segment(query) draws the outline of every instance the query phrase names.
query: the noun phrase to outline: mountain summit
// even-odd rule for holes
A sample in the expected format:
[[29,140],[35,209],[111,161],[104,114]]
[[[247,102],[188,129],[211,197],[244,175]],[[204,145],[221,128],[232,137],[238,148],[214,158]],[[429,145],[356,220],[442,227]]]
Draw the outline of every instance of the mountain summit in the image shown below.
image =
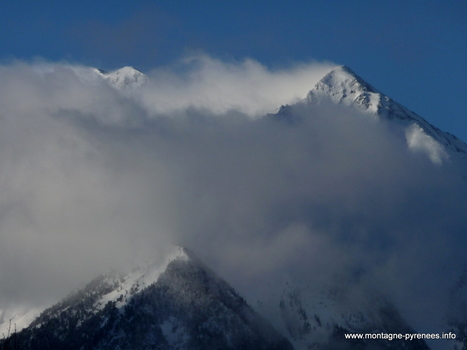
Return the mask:
[[355,108],[381,120],[392,122],[392,125],[398,125],[407,142],[407,146],[415,152],[426,153],[433,163],[440,164],[449,160],[459,158],[463,159],[467,158],[467,145],[452,134],[444,132],[437,128],[415,113],[409,110],[382,93],[365,81],[346,66],[339,66],[323,77],[307,95],[305,102],[309,104],[319,104],[323,101],[330,101],[335,104],[343,105]]
[[[266,197],[274,204],[271,212],[265,215],[268,224],[260,227],[272,231],[300,223],[299,244],[314,230],[319,231],[317,250],[300,250],[297,244],[283,251],[276,247],[283,241],[273,242],[270,258],[278,260],[267,273],[281,275],[279,279],[259,275],[257,288],[248,301],[188,249],[176,247],[163,259],[138,267],[128,273],[105,273],[66,298],[38,314],[36,310],[10,309],[0,312],[0,326],[7,330],[18,328],[13,337],[0,339],[0,348],[76,350],[133,349],[181,350],[220,349],[322,350],[333,349],[429,349],[424,339],[409,341],[398,339],[346,338],[345,334],[414,334],[419,331],[406,316],[390,291],[377,289],[358,262],[347,270],[345,265],[353,259],[338,255],[355,241],[364,241],[364,254],[376,255],[389,249],[400,249],[398,238],[393,239],[391,224],[401,222],[399,235],[407,233],[404,220],[412,214],[397,211],[386,216],[366,218],[374,213],[369,206],[389,192],[379,191],[361,204],[355,198],[360,197],[359,188],[350,197],[344,196],[345,208],[356,205],[365,215],[352,211],[343,213],[340,206],[322,210],[321,203],[329,195],[340,196],[332,187],[347,178],[338,176],[317,197],[316,202],[308,201],[316,191],[280,193],[280,198]],[[332,70],[319,81],[303,100],[294,105],[282,107],[278,113],[262,119],[254,126],[264,127],[273,118],[288,121],[310,121],[319,112],[332,119],[336,104],[353,113],[343,113],[343,117],[361,115],[387,126],[382,132],[395,133],[398,140],[411,151],[420,154],[426,168],[435,169],[437,175],[445,169],[431,166],[430,161],[438,167],[455,162],[465,163],[467,145],[452,135],[441,131],[416,114],[391,99],[366,82],[347,67],[341,66]],[[97,82],[113,95],[132,98],[149,79],[131,66],[110,73],[88,67],[92,79],[82,78],[87,83]],[[452,293],[454,313],[442,330],[447,332],[455,330],[459,336],[452,349],[466,349],[465,287],[467,278],[463,277]],[[318,263],[315,268],[313,260],[293,260],[284,264],[280,254],[318,255],[322,238],[327,243],[342,245],[343,249],[323,250],[331,253],[328,262],[338,261],[332,271],[338,273],[323,280],[319,274],[331,273]],[[426,213],[416,206],[414,218],[408,219],[410,231]],[[420,200],[406,202],[408,196],[394,199],[396,207],[407,208]],[[408,238],[415,246],[429,240],[416,231]],[[297,178],[307,187],[315,178],[320,185],[319,176],[309,177],[310,172]],[[370,171],[371,185],[380,185],[379,178]],[[350,133],[350,137],[339,144],[345,146],[354,141],[355,133]],[[206,192],[217,200],[228,192]],[[278,155],[287,157],[287,164],[296,153],[287,151]],[[291,270],[300,264],[304,265],[292,273],[281,271],[282,265]],[[344,168],[332,158],[330,162],[341,173]],[[294,177],[284,176],[273,186],[280,185]],[[307,162],[310,158],[298,157],[297,163]],[[397,263],[398,255],[388,255],[391,261]],[[281,237],[265,232],[267,239]],[[282,135],[282,124],[278,123],[279,129],[272,129]],[[328,175],[328,166],[318,174]],[[213,215],[206,215],[202,220],[212,220]],[[209,232],[215,235],[220,224]],[[439,215],[430,207],[429,215]],[[305,137],[310,137],[309,130],[304,128]],[[352,182],[343,186],[352,190]],[[391,192],[395,182],[388,182]],[[261,208],[271,205],[261,201]],[[363,141],[361,150],[369,146]],[[328,242],[326,234],[334,235]],[[129,93],[121,90],[135,88]],[[336,150],[340,157],[342,147]],[[255,215],[263,215],[255,211],[250,211]],[[416,271],[426,272],[426,267]],[[107,82],[116,89],[108,88]]]
[[292,349],[290,342],[273,329],[269,323],[257,314],[233,288],[205,265],[190,251],[177,246],[162,264],[150,264],[125,275],[109,273],[103,275],[88,284],[85,288],[74,293],[59,303],[46,310],[25,329],[16,335],[14,339],[21,349],[37,350],[42,349],[109,349],[218,349],[285,350]]
[[371,349],[375,345],[389,349],[428,350],[426,344],[420,340],[415,340],[406,345],[404,341],[396,340],[389,343],[385,340],[353,340],[347,344],[343,333],[366,333],[387,332],[414,333],[413,329],[408,326],[393,306],[383,298],[367,295],[368,299],[365,303],[355,300],[345,308],[339,300],[348,293],[342,288],[326,292],[318,298],[314,297],[306,298],[308,290],[288,285],[284,289],[277,306],[283,326],[279,332],[261,316],[224,280],[217,275],[189,250],[181,247],[174,247],[162,262],[144,265],[127,274],[109,272],[100,276],[81,289],[44,311],[27,327],[0,343],[2,349],[21,349],[40,350],[45,349],[90,350],[139,349],[175,350],[202,350],[206,349],[253,350],[349,349],[354,348]]
[[319,102],[324,96],[335,103],[341,103],[347,105],[353,105],[357,106],[361,109],[374,113],[378,113],[381,99],[381,93],[354,73],[351,69],[346,66],[341,66],[334,69],[321,79],[307,95],[307,100],[311,103]]
[[129,66],[124,67],[119,69],[111,72],[107,72],[103,70],[99,69],[95,70],[99,75],[109,82],[109,84],[113,86],[118,89],[126,89],[137,88],[147,83],[148,77],[144,74],[138,70],[134,68]]

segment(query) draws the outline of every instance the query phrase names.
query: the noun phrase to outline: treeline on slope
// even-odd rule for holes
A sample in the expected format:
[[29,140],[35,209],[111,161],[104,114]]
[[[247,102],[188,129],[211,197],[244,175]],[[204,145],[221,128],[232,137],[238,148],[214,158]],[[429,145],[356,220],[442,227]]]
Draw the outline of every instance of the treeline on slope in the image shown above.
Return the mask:
[[45,311],[31,325],[16,335],[18,349],[25,350],[91,350],[140,349],[168,350],[178,348],[194,350],[208,349],[245,350],[288,350],[293,348],[290,342],[274,330],[272,326],[254,312],[240,296],[224,281],[202,267],[190,261],[172,261],[157,282],[133,295],[123,307],[117,307],[117,301],[110,301],[102,308],[95,308],[95,303],[101,296],[114,289],[115,285],[105,283],[105,278],[96,281],[64,301]]

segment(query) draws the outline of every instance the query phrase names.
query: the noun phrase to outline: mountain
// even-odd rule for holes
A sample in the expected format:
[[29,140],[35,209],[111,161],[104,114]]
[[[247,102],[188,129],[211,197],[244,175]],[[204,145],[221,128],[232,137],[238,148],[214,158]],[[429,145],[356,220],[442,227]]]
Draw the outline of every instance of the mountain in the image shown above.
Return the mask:
[[403,349],[424,350],[429,349],[422,339],[409,342],[403,340],[345,339],[345,333],[415,333],[389,301],[376,293],[367,293],[363,297],[352,295],[350,286],[338,285],[320,288],[317,294],[310,293],[310,289],[289,285],[284,288],[277,307],[280,311],[279,331],[255,311],[247,303],[226,281],[219,277],[188,249],[177,247],[162,262],[143,265],[126,274],[108,272],[96,278],[87,285],[41,313],[30,325],[0,344],[3,349],[68,349],[181,349],[271,349],[275,350],[302,349]]
[[417,333],[403,318],[388,298],[373,290],[367,290],[355,283],[347,283],[342,280],[333,285],[314,287],[306,287],[298,285],[290,285],[285,287],[281,297],[279,305],[283,326],[280,330],[286,334],[296,349],[314,349],[318,350],[337,349],[343,350],[362,349],[402,349],[425,350],[429,348],[423,340],[419,339],[409,342],[402,339],[394,339],[390,341],[386,339],[346,339],[346,334],[412,334]]
[[[30,312],[27,320],[18,316],[12,320],[19,325],[26,325],[32,319],[31,324],[3,343],[4,347],[17,343],[20,349],[274,349],[320,350],[333,349],[429,349],[423,338],[410,341],[399,340],[345,339],[345,334],[414,334],[418,331],[404,319],[389,296],[359,284],[358,275],[335,279],[330,285],[312,286],[297,282],[272,287],[265,299],[272,300],[269,310],[274,310],[272,318],[261,305],[265,300],[246,300],[224,280],[218,276],[190,251],[183,248],[176,248],[164,262],[146,265],[127,274],[107,273],[90,282],[85,288],[76,292],[33,318]],[[354,110],[387,125],[390,132],[394,132],[411,151],[424,155],[436,166],[465,162],[467,155],[467,145],[453,135],[443,132],[413,112],[381,93],[344,65],[334,69],[322,78],[300,103],[290,106],[282,106],[276,114],[266,116],[293,123],[303,116],[296,116],[294,108],[298,106],[306,108],[329,104],[337,105]],[[458,349],[467,349],[466,328],[467,273],[452,290],[452,312],[446,323],[446,331],[452,330],[459,335]],[[145,75],[129,66],[110,73],[96,69],[97,74],[117,89],[139,89],[149,80]],[[9,317],[6,312],[3,316],[3,326],[5,330]]]
[[9,345],[13,348],[13,342],[21,349],[192,349],[292,349],[290,342],[273,329],[268,322],[256,314],[253,310],[237,292],[205,265],[189,250],[182,248],[176,248],[163,264],[153,264],[135,270],[128,274],[107,273],[90,282],[85,288],[76,292],[45,311],[26,328],[11,338]]
[[48,305],[41,307],[35,306],[31,307],[26,305],[17,305],[13,304],[8,306],[7,308],[0,308],[0,333],[4,338],[16,331],[14,330],[19,331],[28,326]]
[[441,164],[452,159],[467,159],[467,145],[452,134],[444,132],[434,126],[418,115],[388,97],[366,82],[349,68],[345,66],[341,66],[334,69],[321,79],[308,94],[305,100],[306,103],[314,105],[322,103],[326,101],[355,108],[377,119],[389,122],[394,126],[401,126],[408,148],[414,151],[424,153],[436,164]]
[[[293,283],[284,287],[279,306],[282,319],[282,325],[274,324],[276,328],[286,334],[297,349],[365,349],[369,348],[422,349],[428,349],[426,342],[410,343],[397,341],[376,343],[373,339],[369,344],[362,340],[342,341],[344,333],[417,333],[401,316],[389,297],[372,290],[358,287],[358,277],[353,280],[337,279],[333,285],[313,287]],[[412,152],[421,153],[437,166],[441,166],[454,163],[460,165],[460,170],[465,169],[467,156],[467,144],[451,134],[442,131],[415,113],[409,110],[382,93],[365,81],[346,66],[340,66],[327,73],[299,104],[281,106],[277,113],[267,116],[289,124],[299,124],[304,115],[303,111],[310,107],[334,105],[353,110],[388,126],[388,130],[396,134]],[[447,312],[448,321],[444,326],[446,331],[452,331],[458,335],[456,341],[450,344],[450,349],[467,349],[466,331],[467,279],[467,272],[452,290],[451,310]],[[352,294],[354,290],[359,290],[359,295]],[[304,118],[312,116],[306,113]]]
[[409,342],[403,340],[345,339],[345,333],[415,333],[389,301],[376,293],[369,293],[356,297],[344,285],[321,288],[318,295],[311,293],[309,289],[288,285],[284,289],[277,306],[280,310],[279,331],[255,311],[247,303],[226,281],[219,277],[188,249],[177,247],[162,262],[143,265],[126,274],[108,272],[98,277],[81,289],[44,311],[27,327],[0,343],[3,349],[68,349],[178,349],[182,350],[199,349],[266,349],[279,350],[298,349],[403,349],[424,350],[429,349],[422,339]]
[[144,85],[148,82],[148,78],[146,75],[132,67],[126,65],[125,67],[111,72],[107,72],[103,70],[99,69],[95,69],[95,72],[112,86],[118,89],[132,89],[140,87]]

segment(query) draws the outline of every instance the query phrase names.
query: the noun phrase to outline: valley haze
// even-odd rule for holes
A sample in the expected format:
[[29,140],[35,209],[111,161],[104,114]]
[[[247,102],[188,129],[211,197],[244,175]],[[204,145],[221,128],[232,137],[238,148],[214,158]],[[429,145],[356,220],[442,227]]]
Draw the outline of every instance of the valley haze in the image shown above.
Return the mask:
[[328,62],[303,63],[272,71],[253,59],[225,62],[203,54],[185,58],[169,66],[156,68],[143,74],[129,67],[117,74],[65,62],[16,62],[0,66],[0,222],[0,310],[16,307],[30,309],[55,302],[104,271],[115,268],[129,272],[132,267],[152,259],[162,259],[174,244],[189,248],[274,325],[279,321],[275,303],[289,283],[310,290],[337,285],[348,290],[355,305],[364,304],[368,290],[389,297],[403,318],[419,333],[446,332],[446,318],[453,292],[466,268],[466,150],[462,141],[406,120],[380,119],[371,108],[379,96],[369,84],[360,105],[348,101],[355,89],[333,99],[320,98],[320,92],[340,87],[322,80],[331,71],[338,84],[354,74],[350,69]]

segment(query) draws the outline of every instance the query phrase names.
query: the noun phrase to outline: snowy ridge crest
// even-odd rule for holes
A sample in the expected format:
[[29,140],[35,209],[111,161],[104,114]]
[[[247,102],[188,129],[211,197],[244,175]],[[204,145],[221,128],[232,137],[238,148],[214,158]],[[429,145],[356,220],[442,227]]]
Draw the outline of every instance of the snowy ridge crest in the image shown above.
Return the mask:
[[55,349],[92,349],[102,350],[119,349],[174,349],[196,350],[200,349],[285,350],[293,349],[290,342],[252,309],[240,295],[225,281],[208,268],[192,253],[186,249],[177,247],[166,259],[163,263],[137,269],[125,276],[114,274],[106,274],[94,280],[85,287],[59,303],[46,310],[27,327],[17,335],[19,348],[42,349],[41,340],[46,339],[54,344]]
[[[152,262],[134,269],[129,274],[122,274],[115,271],[109,271],[96,278],[85,287],[84,297],[91,301],[90,310],[94,313],[101,311],[110,302],[115,304],[117,308],[123,308],[131,298],[135,294],[147,287],[156,282],[161,275],[172,261],[188,261],[193,258],[191,252],[188,252],[184,247],[174,246],[161,263],[157,262]],[[66,306],[71,300],[75,301],[83,296],[83,291],[77,291],[71,295],[64,301],[47,310],[46,309],[50,304],[39,307],[29,307],[25,305],[12,305],[4,309],[0,308],[0,335],[5,334],[12,333],[16,330],[18,332],[27,327],[43,312],[49,311],[53,313],[53,309],[59,309]],[[35,322],[37,327],[40,323]]]
[[341,66],[334,69],[321,79],[308,94],[304,102],[308,104],[319,104],[323,101],[330,101],[335,104],[340,104],[352,107],[369,114],[371,116],[380,120],[390,121],[395,125],[402,127],[402,134],[405,138],[408,148],[415,153],[425,153],[433,163],[438,165],[456,158],[467,158],[467,145],[453,135],[440,130],[415,113],[409,110],[382,93],[366,82],[349,68],[345,66]]
[[112,86],[118,89],[132,89],[140,87],[146,84],[149,80],[147,76],[141,72],[130,66],[126,66],[122,68],[115,71],[109,72],[99,69],[95,69],[95,72],[104,79]]
[[127,275],[122,275],[115,272],[110,272],[104,275],[104,283],[111,286],[112,285],[116,286],[114,289],[104,295],[94,303],[94,307],[98,310],[102,310],[109,301],[115,303],[117,308],[121,308],[125,306],[132,296],[149,286],[157,282],[162,273],[166,270],[168,265],[174,261],[182,261],[186,262],[192,259],[186,249],[182,247],[175,246],[165,258],[162,263],[153,262],[135,269]]
[[320,103],[323,98],[329,99],[336,104],[343,104],[348,106],[353,105],[362,110],[374,113],[378,113],[378,107],[380,103],[381,93],[376,89],[355,74],[351,69],[346,66],[341,66],[334,69],[320,80],[308,94],[306,100],[310,103]]

